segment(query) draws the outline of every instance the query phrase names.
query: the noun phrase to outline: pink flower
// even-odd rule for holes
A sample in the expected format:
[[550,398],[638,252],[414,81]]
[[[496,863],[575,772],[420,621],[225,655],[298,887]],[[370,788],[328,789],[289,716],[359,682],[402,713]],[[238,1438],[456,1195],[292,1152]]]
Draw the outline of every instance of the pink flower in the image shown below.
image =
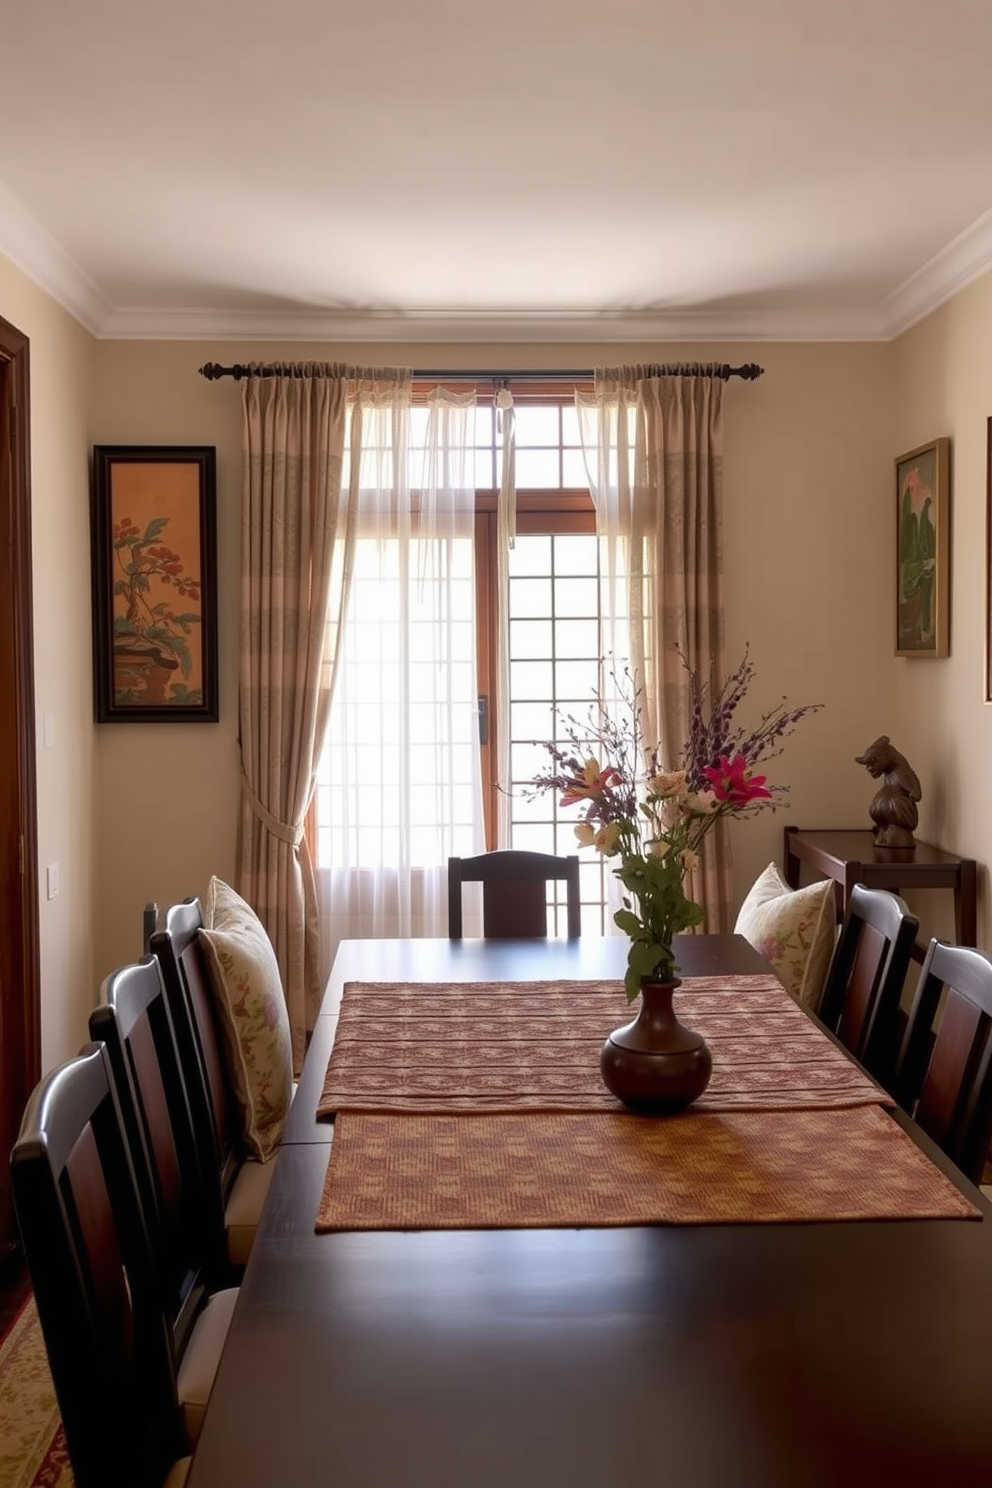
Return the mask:
[[766,776],[752,774],[743,755],[737,752],[730,760],[724,754],[719,757],[718,765],[704,768],[702,774],[709,782],[717,801],[732,806],[744,806],[755,800],[771,798],[771,793],[765,786]]

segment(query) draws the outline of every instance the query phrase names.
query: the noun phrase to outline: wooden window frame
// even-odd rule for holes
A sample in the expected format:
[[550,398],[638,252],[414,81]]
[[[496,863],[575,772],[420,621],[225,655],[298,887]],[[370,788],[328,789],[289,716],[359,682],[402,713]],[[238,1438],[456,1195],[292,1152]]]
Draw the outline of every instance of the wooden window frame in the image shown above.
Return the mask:
[[[480,744],[485,841],[488,851],[496,847],[498,788],[496,752],[499,724],[496,680],[497,648],[497,552],[496,548],[497,496],[495,488],[476,490],[475,527],[477,671],[479,697],[487,700],[487,730]],[[547,488],[538,490],[523,489],[516,492],[516,526],[518,532],[544,534],[595,533],[595,509],[588,489]],[[532,405],[565,407],[572,404],[576,387],[588,385],[561,381],[515,383],[510,379],[509,386],[516,406]],[[461,394],[474,388],[479,401],[492,396],[502,380],[496,375],[492,380],[473,383],[442,380],[414,383],[413,402],[421,405],[438,386]],[[313,865],[317,864],[316,792],[304,822],[304,833]],[[493,479],[497,469],[494,437]]]

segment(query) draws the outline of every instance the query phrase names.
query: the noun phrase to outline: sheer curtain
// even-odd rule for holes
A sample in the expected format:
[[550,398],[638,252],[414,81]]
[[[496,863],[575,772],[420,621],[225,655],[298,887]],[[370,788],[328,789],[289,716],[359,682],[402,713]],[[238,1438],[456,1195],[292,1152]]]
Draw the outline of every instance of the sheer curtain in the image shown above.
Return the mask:
[[338,649],[339,658],[325,744],[318,774],[318,880],[325,968],[341,938],[447,934],[447,858],[484,850],[481,778],[478,745],[474,548],[474,393],[433,392],[426,408],[413,406],[409,387],[383,393],[371,385],[359,386],[351,416],[350,481],[356,500],[357,530],[353,571]]
[[[602,549],[604,578],[602,604],[608,646],[618,661],[626,655],[641,686],[646,739],[660,741],[664,761],[673,768],[681,756],[689,725],[688,687],[679,651],[695,671],[719,686],[723,677],[722,525],[722,380],[704,365],[677,376],[656,376],[649,367],[617,367],[596,370],[593,394],[576,391],[576,405]],[[725,824],[720,823],[705,841],[700,869],[690,876],[690,891],[706,911],[706,930],[730,929],[732,902],[729,847]]]

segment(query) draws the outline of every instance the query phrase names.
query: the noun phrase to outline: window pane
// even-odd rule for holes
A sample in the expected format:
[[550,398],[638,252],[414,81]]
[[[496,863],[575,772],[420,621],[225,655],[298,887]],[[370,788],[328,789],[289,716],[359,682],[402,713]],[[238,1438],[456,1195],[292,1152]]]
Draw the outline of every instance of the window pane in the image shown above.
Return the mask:
[[[512,809],[514,824],[514,845],[518,847],[516,826],[520,822],[536,823],[540,822],[545,824],[546,832],[553,831],[553,798],[549,795],[529,799],[517,790],[512,796]],[[540,850],[548,851],[553,849],[546,847]],[[546,841],[551,842],[550,836],[546,836]]]
[[512,655],[521,659],[547,659],[553,655],[553,629],[551,621],[529,618],[510,622],[510,650]]
[[[547,773],[548,761],[547,751],[542,745],[531,742],[513,742],[511,746],[510,757],[511,781],[515,783],[526,783],[533,780],[536,776]],[[518,846],[514,832],[514,846]],[[549,794],[548,801],[553,798]]]
[[510,694],[512,699],[530,700],[552,697],[553,671],[551,663],[539,662],[522,662],[510,661]]
[[554,585],[554,598],[556,614],[563,617],[596,617],[598,613],[598,583],[589,579],[556,578]]
[[554,707],[550,701],[534,702],[527,703],[514,701],[511,705],[511,734],[514,739],[525,740],[549,741],[553,739],[554,719]]
[[522,579],[510,578],[509,611],[511,619],[530,616],[545,617],[551,614],[551,584],[549,580],[541,579]]
[[546,829],[542,826],[524,823],[514,830],[514,846],[517,850],[545,852],[552,851],[548,844]]
[[557,698],[571,707],[576,704],[584,707],[592,700],[598,681],[598,669],[583,661],[562,661],[556,667]]
[[550,450],[522,450],[518,447],[516,453],[516,485],[519,490],[536,489],[559,489],[561,484],[559,452],[557,448]]
[[[591,534],[560,534],[555,536],[554,545],[556,575],[569,576],[583,575],[592,577],[597,575],[599,564],[598,538]],[[594,612],[598,613],[598,605],[594,603]]]
[[518,456],[522,446],[550,446],[557,449],[559,445],[559,411],[557,406],[521,405],[514,409],[514,423],[515,439]]
[[484,449],[475,451],[474,476],[476,490],[490,490],[495,489],[495,479],[492,453],[490,449]]
[[548,535],[518,534],[514,546],[508,554],[508,572],[511,577],[530,575],[547,575],[551,573],[552,537]]
[[573,402],[562,406],[561,410],[562,426],[562,442],[564,446],[581,446],[580,426],[577,411]]
[[591,661],[597,661],[599,656],[600,638],[600,628],[598,619],[562,620],[557,621],[554,628],[555,640],[555,654],[558,659],[572,659],[585,658]]
[[587,490],[589,486],[588,472],[581,450],[565,449],[562,456],[562,486],[568,490]]

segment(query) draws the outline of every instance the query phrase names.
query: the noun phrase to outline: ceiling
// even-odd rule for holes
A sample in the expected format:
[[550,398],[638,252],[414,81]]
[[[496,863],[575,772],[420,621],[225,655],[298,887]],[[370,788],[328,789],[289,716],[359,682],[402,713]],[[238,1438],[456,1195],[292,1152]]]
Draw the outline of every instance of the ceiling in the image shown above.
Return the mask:
[[892,338],[992,264],[992,4],[987,0],[509,0],[382,0],[345,6],[333,0],[174,0],[155,6],[124,0],[4,0],[0,8],[0,250],[98,336],[323,340],[602,341]]

